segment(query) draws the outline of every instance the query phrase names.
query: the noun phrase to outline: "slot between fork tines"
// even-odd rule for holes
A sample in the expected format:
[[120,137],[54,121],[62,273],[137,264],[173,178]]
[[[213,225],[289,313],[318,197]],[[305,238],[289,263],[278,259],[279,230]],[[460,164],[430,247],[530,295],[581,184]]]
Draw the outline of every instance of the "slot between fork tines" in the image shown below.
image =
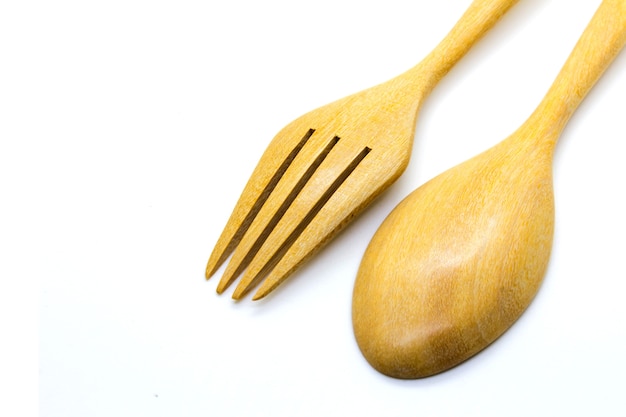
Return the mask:
[[232,253],[240,242],[261,209],[287,170],[316,130],[310,128],[300,141],[285,158],[270,180],[260,194],[224,250],[222,252],[217,261],[211,266],[215,253],[210,258],[206,273],[207,278],[211,277]]
[[[237,267],[232,273],[224,276],[218,286],[218,292],[223,292],[232,282],[237,277],[244,271],[256,255],[275,227],[308,182],[340,139],[338,136],[335,136],[318,155],[286,197],[283,202],[266,225]],[[255,218],[257,213],[254,213]]]
[[[345,168],[327,189],[314,205],[307,213],[297,226],[283,242],[257,274],[250,278],[241,281],[233,294],[233,298],[238,299],[244,296],[272,271],[285,255],[320,211],[367,155],[372,149],[366,146]],[[275,288],[282,281],[282,277],[276,277],[264,293],[266,294]],[[255,295],[254,299],[260,298]]]

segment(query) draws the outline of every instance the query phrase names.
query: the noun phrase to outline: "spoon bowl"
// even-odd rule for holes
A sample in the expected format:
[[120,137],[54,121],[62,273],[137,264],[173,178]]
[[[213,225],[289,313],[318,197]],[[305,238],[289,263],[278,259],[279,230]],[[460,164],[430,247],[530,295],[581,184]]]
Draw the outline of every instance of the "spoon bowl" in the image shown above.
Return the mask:
[[554,209],[550,153],[531,146],[521,147],[524,141],[513,135],[509,140],[437,177],[418,189],[398,205],[377,231],[364,256],[354,291],[353,315],[355,334],[363,353],[383,373],[403,378],[431,375],[465,360],[493,341],[518,318],[537,292],[548,264],[554,227]]

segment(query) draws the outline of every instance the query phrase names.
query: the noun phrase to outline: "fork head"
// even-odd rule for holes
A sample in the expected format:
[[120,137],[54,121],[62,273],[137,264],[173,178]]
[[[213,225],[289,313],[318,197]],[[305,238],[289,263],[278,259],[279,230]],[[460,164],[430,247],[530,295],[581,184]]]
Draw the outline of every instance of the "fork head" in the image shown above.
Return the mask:
[[420,101],[401,93],[402,89],[393,81],[345,98],[308,113],[293,121],[277,134],[264,153],[242,193],[208,261],[206,272],[208,280],[232,254],[216,290],[221,294],[238,276],[243,275],[233,294],[233,299],[239,299],[263,281],[253,299],[262,298],[278,286],[299,266],[325,244],[376,197],[400,176],[406,167],[410,157],[417,113]]

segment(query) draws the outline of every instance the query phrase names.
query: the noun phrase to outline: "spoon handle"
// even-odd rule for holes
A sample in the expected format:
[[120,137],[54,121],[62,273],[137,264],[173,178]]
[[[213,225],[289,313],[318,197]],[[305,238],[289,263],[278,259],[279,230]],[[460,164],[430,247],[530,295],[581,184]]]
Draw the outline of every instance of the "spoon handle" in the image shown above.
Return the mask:
[[446,36],[426,58],[409,72],[418,77],[428,74],[429,78],[427,85],[431,90],[487,31],[492,28],[511,7],[520,0],[474,0],[455,25]]
[[526,123],[525,127],[531,129],[537,138],[544,138],[554,145],[571,116],[588,93],[624,46],[626,42],[626,0],[604,0],[595,13],[546,95]]

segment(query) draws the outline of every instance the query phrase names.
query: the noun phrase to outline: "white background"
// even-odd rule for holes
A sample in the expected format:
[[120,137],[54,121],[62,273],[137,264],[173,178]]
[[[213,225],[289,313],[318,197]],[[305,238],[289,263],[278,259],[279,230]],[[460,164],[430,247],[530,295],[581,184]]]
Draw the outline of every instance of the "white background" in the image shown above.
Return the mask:
[[626,54],[622,53],[579,109],[563,133],[555,154],[556,233],[550,267],[537,298],[519,321],[491,347],[459,367],[426,380],[400,381],[379,375],[363,359],[352,336],[350,310],[352,286],[361,255],[380,222],[403,197],[431,177],[497,143],[521,124],[542,98],[600,1],[522,0],[441,82],[421,108],[410,167],[400,180],[338,238],[266,300],[235,302],[214,292],[219,276],[205,282],[203,274],[206,260],[256,162],[274,134],[290,120],[311,109],[395,76],[417,63],[438,43],[470,4],[470,0],[430,1],[145,1],[135,0],[34,2],[9,0],[0,5],[0,238],[2,353],[0,403],[19,406],[20,416],[39,411],[43,417],[150,416],[555,416],[625,416],[626,306],[624,300],[625,158]]

